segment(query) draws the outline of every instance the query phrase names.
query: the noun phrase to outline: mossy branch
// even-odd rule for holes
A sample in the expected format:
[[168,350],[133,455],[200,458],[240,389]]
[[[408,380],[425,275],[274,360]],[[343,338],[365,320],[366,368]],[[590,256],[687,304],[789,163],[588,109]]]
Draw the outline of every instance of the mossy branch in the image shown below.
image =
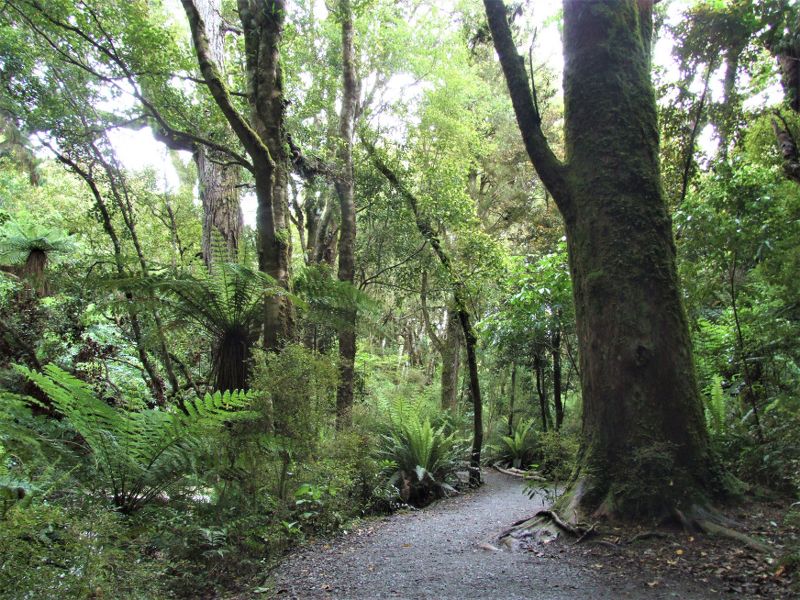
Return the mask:
[[516,117],[527,153],[540,178],[554,199],[565,219],[570,219],[574,209],[567,178],[567,167],[555,155],[549,145],[541,128],[541,117],[531,92],[523,57],[519,55],[515,46],[508,21],[506,8],[502,0],[483,0],[493,40],[506,80]]
[[236,135],[254,161],[260,158],[266,162],[270,169],[274,168],[274,161],[266,145],[234,106],[230,94],[217,66],[212,59],[204,22],[193,0],[182,0],[182,4],[185,10],[190,27],[200,70],[205,80],[209,91]]

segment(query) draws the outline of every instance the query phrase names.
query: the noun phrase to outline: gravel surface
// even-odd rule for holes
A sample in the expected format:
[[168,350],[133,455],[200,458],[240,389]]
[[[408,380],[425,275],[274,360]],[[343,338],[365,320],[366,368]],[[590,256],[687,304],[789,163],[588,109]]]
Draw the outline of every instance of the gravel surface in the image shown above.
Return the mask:
[[486,484],[476,491],[443,501],[425,509],[364,523],[357,529],[330,542],[319,542],[306,547],[287,558],[274,572],[275,597],[304,599],[395,598],[422,599],[472,598],[515,599],[614,599],[618,598],[651,599],[672,598],[693,599],[718,597],[700,584],[688,581],[666,581],[660,577],[656,588],[651,574],[644,572],[626,572],[592,561],[564,545],[547,547],[548,552],[495,550],[498,534],[514,522],[531,515],[542,506],[538,502],[529,500],[519,479],[494,472],[485,472],[484,477]]

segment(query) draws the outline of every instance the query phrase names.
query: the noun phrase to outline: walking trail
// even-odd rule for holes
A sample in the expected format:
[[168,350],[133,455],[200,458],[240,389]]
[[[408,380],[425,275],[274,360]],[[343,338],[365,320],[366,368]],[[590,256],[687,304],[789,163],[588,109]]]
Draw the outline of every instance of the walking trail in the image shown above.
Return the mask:
[[477,490],[421,510],[364,523],[361,527],[332,541],[315,543],[293,554],[275,570],[275,598],[318,599],[394,598],[415,599],[449,599],[490,598],[498,600],[515,599],[655,599],[668,598],[697,599],[718,597],[707,588],[689,581],[659,581],[657,588],[652,587],[653,575],[600,563],[562,544],[517,551],[491,549],[500,533],[514,522],[532,514],[542,507],[540,500],[533,501],[528,498],[519,479],[493,472],[485,472],[485,486]]

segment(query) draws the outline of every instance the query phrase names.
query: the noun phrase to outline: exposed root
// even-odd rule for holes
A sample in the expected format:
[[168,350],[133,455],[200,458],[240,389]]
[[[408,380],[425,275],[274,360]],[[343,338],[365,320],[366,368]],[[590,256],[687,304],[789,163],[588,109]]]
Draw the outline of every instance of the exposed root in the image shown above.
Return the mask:
[[[599,544],[617,550],[624,546],[646,539],[671,537],[669,533],[655,530],[644,531],[636,534],[625,540],[615,537],[613,541],[606,539],[595,539],[603,534],[598,529],[598,523],[589,524],[573,523],[563,518],[555,510],[541,510],[531,517],[516,522],[499,536],[501,542],[512,548],[514,543],[525,538],[534,538],[537,542],[548,543],[565,534],[574,538],[573,546],[591,539],[590,543]],[[775,551],[772,547],[726,525],[735,522],[712,510],[695,506],[687,514],[678,509],[672,510],[672,519],[683,527],[686,532],[691,533],[701,532],[710,535],[726,537],[740,543],[757,552],[768,554]]]
[[504,474],[525,479],[526,480],[531,480],[544,482],[548,481],[544,477],[537,473],[532,471],[527,471],[513,467],[507,468],[501,467],[497,464],[492,465],[494,469]]
[[719,524],[712,521],[699,520],[695,522],[701,530],[710,535],[715,535],[728,538],[742,543],[751,549],[764,554],[769,554],[774,552],[773,548],[747,535],[740,532]]
[[657,538],[661,539],[669,537],[669,535],[663,532],[655,531],[646,531],[635,535],[628,539],[625,543],[630,544],[634,543],[637,541],[641,540]]
[[499,535],[501,541],[507,538],[512,538],[517,540],[528,537],[534,537],[539,541],[549,542],[557,538],[563,532],[577,539],[576,544],[596,534],[596,523],[590,526],[578,524],[573,525],[561,518],[559,514],[551,510],[540,510],[533,517],[516,522],[511,527]]
[[596,535],[596,529],[597,523],[593,523],[590,527],[579,536],[573,544],[573,546],[583,541],[590,536]]

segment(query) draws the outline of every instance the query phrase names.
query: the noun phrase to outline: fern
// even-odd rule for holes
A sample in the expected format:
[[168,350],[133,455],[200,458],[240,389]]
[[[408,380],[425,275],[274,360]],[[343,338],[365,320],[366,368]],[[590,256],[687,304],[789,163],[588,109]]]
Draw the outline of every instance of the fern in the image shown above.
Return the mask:
[[245,410],[250,401],[250,396],[240,391],[206,394],[204,398],[186,403],[186,413],[155,409],[136,411],[114,408],[96,396],[91,386],[54,365],[46,365],[43,374],[23,367],[16,368],[47,394],[55,408],[64,415],[69,423],[82,438],[91,454],[115,505],[124,513],[134,512],[179,481],[193,470],[196,459],[206,451],[204,441],[210,433],[220,429],[228,420],[253,418],[253,413]]
[[725,403],[724,392],[722,388],[722,377],[718,375],[714,375],[709,385],[704,390],[707,398],[706,405],[706,417],[715,435],[720,435],[724,432],[725,412]]
[[529,439],[529,435],[533,424],[532,420],[517,422],[511,436],[502,436],[501,440],[505,443],[512,466],[519,468],[532,455],[534,448],[533,440]]
[[452,489],[447,483],[447,479],[456,472],[463,449],[455,434],[446,435],[443,426],[437,428],[432,425],[429,419],[421,419],[416,413],[406,412],[408,403],[391,403],[396,411],[392,417],[402,416],[403,421],[393,421],[393,425],[388,434],[383,435],[383,444],[379,458],[392,465],[390,481],[397,486],[404,500],[419,504],[426,502],[431,495],[440,496]]

